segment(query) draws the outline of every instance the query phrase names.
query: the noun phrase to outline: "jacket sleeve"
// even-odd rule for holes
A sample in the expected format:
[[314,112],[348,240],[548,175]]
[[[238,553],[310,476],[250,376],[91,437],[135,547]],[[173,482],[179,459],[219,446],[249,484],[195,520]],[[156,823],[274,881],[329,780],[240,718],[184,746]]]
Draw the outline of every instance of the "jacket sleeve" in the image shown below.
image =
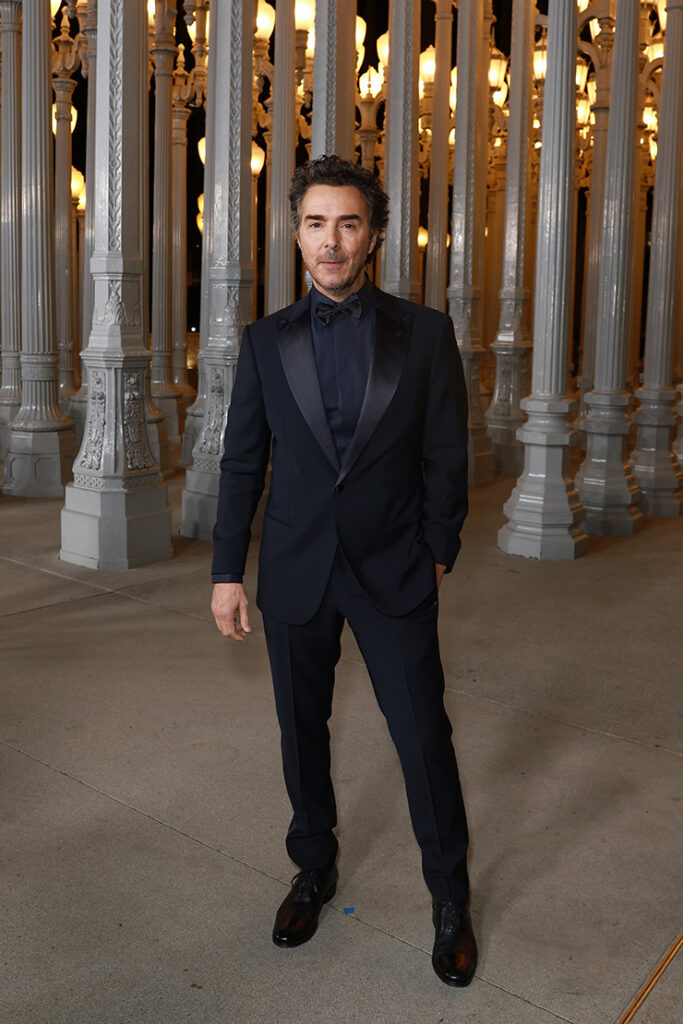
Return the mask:
[[248,327],[243,337],[229,409],[221,468],[216,522],[213,534],[212,580],[221,583],[230,577],[242,579],[251,535],[251,523],[264,488],[271,441],[271,434],[265,411],[261,382]]
[[460,532],[468,510],[467,423],[468,419],[466,387],[462,365],[451,319],[444,316],[444,326],[434,351],[426,404],[423,437],[423,458],[424,492],[422,524],[424,539],[431,549],[435,562],[446,566],[446,571],[450,571],[461,546]]

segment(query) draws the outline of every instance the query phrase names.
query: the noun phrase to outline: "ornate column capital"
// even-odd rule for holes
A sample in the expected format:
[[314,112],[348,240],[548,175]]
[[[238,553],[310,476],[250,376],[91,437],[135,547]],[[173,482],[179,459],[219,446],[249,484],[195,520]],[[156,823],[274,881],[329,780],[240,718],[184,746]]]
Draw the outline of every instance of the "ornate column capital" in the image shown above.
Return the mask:
[[22,11],[22,0],[0,0],[0,35],[6,33],[15,33],[20,31]]

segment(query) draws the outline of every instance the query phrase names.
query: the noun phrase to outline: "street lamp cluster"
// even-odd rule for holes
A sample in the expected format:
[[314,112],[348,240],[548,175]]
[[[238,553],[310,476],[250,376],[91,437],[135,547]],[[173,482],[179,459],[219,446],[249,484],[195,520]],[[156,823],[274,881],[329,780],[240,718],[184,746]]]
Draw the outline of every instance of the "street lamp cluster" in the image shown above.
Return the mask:
[[[579,32],[576,67],[577,188],[585,188],[593,201],[600,199],[615,10],[614,0],[577,0]],[[188,111],[205,104],[210,25],[209,0],[184,0],[182,7],[191,43],[192,68],[187,71],[185,46],[174,38],[176,5],[164,0],[148,0],[150,72],[156,74],[157,93],[165,75],[169,85],[177,159],[185,158]],[[72,76],[82,63],[87,74],[87,39],[80,24],[88,14],[87,0],[50,0],[53,20],[53,83],[56,101],[53,107],[53,130],[58,140],[56,204],[56,222],[66,224],[67,209],[72,228],[57,233],[60,252],[77,252],[70,239],[78,236],[77,215],[83,215],[86,187],[81,173],[72,168],[68,193],[62,181],[67,144],[66,126],[60,131],[58,120],[68,116],[72,133],[78,116],[75,107],[66,105],[76,84]],[[366,61],[366,23],[358,15],[355,29],[356,65],[355,100],[357,119],[355,139],[360,162],[366,167],[383,172],[387,69],[389,65],[390,42],[388,30],[375,39],[376,66]],[[258,178],[271,164],[274,67],[269,56],[277,12],[266,0],[256,0],[252,142],[253,203],[256,210]],[[648,31],[642,41],[640,144],[644,154],[642,169],[648,188],[652,188],[657,150],[657,114],[666,23],[666,0],[659,0],[645,7]],[[488,181],[491,194],[502,193],[505,175],[510,83],[509,59],[496,46],[491,32],[488,73],[489,89],[489,158]],[[311,152],[315,18],[315,0],[296,0],[294,6],[296,66],[296,132],[301,143]],[[433,109],[436,51],[430,44],[419,54],[419,178],[429,179],[434,114]],[[537,186],[540,156],[544,82],[547,71],[546,17],[537,14],[532,63],[533,100],[531,176]],[[67,257],[58,260],[62,281],[57,292],[59,306],[66,291],[63,281],[70,280],[73,328],[63,314],[60,391],[66,409],[77,387],[74,360],[68,355],[67,335],[77,338],[75,310],[78,299],[78,276]],[[448,127],[449,168],[452,173],[457,95],[457,66],[450,71]],[[186,199],[170,181],[155,184],[155,192],[171,189],[176,219],[184,215]],[[424,290],[429,233],[421,215],[418,234]],[[204,231],[204,192],[196,196],[198,231]],[[192,392],[181,369],[176,383],[188,399]],[[184,292],[181,270],[171,283],[174,297]],[[206,141],[203,137],[198,144],[200,159],[204,164]],[[159,302],[153,302],[152,321],[160,318]],[[588,350],[583,338],[583,356],[591,357],[590,328]],[[156,145],[167,148],[167,140],[158,132]],[[166,164],[155,149],[155,168]],[[253,256],[259,263],[254,224]],[[179,327],[173,345],[182,350]],[[164,289],[154,288],[154,294],[164,301]],[[487,357],[485,367],[489,372],[493,363]],[[595,238],[591,251],[600,251]],[[70,19],[78,29],[72,36]],[[165,210],[169,198],[162,196]]]
[[[296,272],[284,196],[294,162],[336,149],[385,177],[395,215],[375,270],[384,288],[450,311],[461,345],[470,393],[477,484],[497,470],[519,473],[523,447],[515,433],[524,421],[522,400],[530,388],[531,323],[540,231],[543,167],[555,166],[543,150],[558,143],[549,123],[562,109],[571,197],[562,194],[573,261],[569,288],[570,386],[579,401],[574,428],[596,433],[595,379],[600,358],[599,325],[606,205],[612,108],[621,104],[614,82],[619,23],[629,5],[612,0],[584,0],[539,14],[533,4],[514,2],[510,59],[497,47],[492,0],[462,0],[458,8],[458,60],[451,59],[454,0],[435,0],[435,42],[419,50],[419,5],[390,6],[388,30],[373,39],[362,16],[343,24],[341,0],[284,0],[277,11],[265,0],[234,0],[229,15],[209,0],[150,0],[139,8],[139,30],[146,77],[145,100],[154,93],[153,182],[141,178],[142,279],[140,301],[127,308],[112,277],[109,300],[95,310],[93,294],[95,101],[98,17],[96,0],[50,0],[54,151],[54,334],[57,339],[57,397],[62,416],[73,418],[79,444],[85,429],[89,369],[78,370],[78,353],[93,331],[111,320],[140,329],[153,350],[144,416],[153,454],[164,475],[191,463],[212,394],[229,398],[230,380],[219,359],[232,367],[244,318],[278,309],[305,286]],[[625,384],[634,391],[642,374],[643,262],[656,175],[662,162],[665,100],[664,67],[670,37],[679,38],[682,0],[638,0],[635,79],[633,221]],[[17,60],[22,18],[36,20],[18,0],[2,2],[3,64],[2,291],[11,298],[21,252],[16,224],[22,200],[19,169],[11,163],[11,140],[18,132]],[[0,396],[0,450],[4,452],[21,399],[19,316],[8,297],[2,308],[3,374]],[[188,203],[192,229],[203,233],[198,391],[187,374]],[[203,186],[188,169],[188,130],[207,123],[198,150],[205,169]],[[565,33],[566,81],[559,87],[550,25]],[[86,139],[85,174],[72,167],[72,137],[78,117]],[[141,162],[147,166],[149,104],[140,113]],[[87,111],[72,104],[78,75],[88,80]],[[211,338],[212,380],[207,380],[201,345]],[[133,19],[128,2],[100,0],[107,8]],[[203,442],[214,460],[215,437]],[[675,69],[678,43],[666,59]],[[224,177],[217,155],[233,168]],[[513,44],[524,35],[516,65]],[[210,47],[216,47],[222,61],[211,62]],[[518,203],[524,224],[509,213]],[[27,353],[26,374],[37,373]]]

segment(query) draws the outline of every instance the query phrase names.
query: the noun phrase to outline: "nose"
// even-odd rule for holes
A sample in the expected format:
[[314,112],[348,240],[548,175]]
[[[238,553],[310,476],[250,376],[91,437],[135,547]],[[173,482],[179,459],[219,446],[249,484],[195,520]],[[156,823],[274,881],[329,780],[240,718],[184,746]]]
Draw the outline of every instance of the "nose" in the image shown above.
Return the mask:
[[336,225],[330,224],[327,228],[325,235],[324,242],[325,248],[332,251],[336,251],[339,246],[339,233]]

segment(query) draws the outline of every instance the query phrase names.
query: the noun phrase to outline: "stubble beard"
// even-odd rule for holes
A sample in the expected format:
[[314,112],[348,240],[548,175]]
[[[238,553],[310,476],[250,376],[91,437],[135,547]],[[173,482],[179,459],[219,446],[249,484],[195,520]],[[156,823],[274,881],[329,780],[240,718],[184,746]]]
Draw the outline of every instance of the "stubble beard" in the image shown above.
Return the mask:
[[[346,294],[350,294],[350,288],[359,277],[364,277],[366,263],[364,260],[355,271],[351,268],[341,280],[328,284],[317,273],[317,263],[315,267],[316,274],[309,265],[308,269],[315,284],[331,296],[339,296],[343,298]],[[341,260],[336,262],[343,263],[346,261]],[[326,262],[333,262],[333,260],[329,260]]]

